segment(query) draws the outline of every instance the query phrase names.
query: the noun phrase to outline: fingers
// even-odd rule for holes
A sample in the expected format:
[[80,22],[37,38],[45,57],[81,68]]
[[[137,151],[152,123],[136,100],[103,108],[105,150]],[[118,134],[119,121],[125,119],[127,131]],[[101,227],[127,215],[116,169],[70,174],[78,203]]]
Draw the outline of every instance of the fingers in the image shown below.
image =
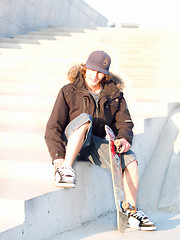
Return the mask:
[[114,143],[117,148],[121,148],[122,144],[120,139],[116,139],[114,142]]
[[129,149],[124,145],[122,145],[122,146],[119,153],[122,154],[120,153],[127,152]]
[[62,167],[64,163],[64,159],[58,159],[54,160],[54,164],[55,172],[57,168],[61,168]]
[[116,146],[118,150],[121,150],[119,152],[120,154],[124,152],[126,152],[130,149],[131,145],[126,139],[122,138],[123,139],[116,139],[114,142],[114,143]]
[[120,153],[121,147],[122,145],[120,139],[116,139],[114,142],[116,148],[116,152],[119,153]]

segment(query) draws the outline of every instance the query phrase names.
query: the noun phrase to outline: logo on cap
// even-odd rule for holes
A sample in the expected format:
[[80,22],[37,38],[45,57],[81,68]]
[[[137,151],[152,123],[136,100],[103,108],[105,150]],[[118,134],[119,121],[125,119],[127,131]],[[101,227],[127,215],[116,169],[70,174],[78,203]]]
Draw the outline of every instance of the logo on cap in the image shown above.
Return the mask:
[[103,61],[103,64],[105,67],[108,63],[108,59],[107,58]]

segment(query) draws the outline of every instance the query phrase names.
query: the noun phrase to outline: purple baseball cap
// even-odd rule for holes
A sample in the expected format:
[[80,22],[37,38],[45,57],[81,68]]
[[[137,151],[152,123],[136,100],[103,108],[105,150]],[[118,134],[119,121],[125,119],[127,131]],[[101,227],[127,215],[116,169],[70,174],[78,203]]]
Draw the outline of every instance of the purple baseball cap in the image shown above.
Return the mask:
[[109,68],[111,63],[111,59],[109,55],[103,51],[95,51],[91,53],[88,58],[85,65],[86,65],[87,68],[100,72],[105,74],[109,74]]

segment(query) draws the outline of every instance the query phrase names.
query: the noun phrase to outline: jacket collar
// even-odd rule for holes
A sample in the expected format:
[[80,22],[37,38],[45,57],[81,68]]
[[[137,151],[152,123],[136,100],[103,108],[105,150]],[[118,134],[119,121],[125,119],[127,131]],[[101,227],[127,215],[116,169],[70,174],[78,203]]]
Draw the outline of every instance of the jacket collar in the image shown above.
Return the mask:
[[[112,80],[110,80],[107,82],[103,81],[102,84],[103,90],[101,94],[101,97],[107,96],[105,97],[112,98],[116,97],[121,93],[122,95],[122,93],[116,85]],[[86,87],[85,85],[85,81],[83,76],[79,71],[79,73],[74,80],[74,82],[72,83],[75,89],[77,89],[81,92],[85,93],[89,93],[89,92]]]

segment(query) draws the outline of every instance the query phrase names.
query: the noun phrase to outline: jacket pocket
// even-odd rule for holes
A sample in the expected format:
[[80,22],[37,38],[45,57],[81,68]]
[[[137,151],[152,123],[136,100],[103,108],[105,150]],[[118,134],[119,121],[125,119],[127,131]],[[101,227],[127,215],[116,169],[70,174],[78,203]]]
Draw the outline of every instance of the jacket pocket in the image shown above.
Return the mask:
[[104,104],[104,114],[107,124],[111,124],[111,123],[113,120],[116,113],[119,109],[119,98],[118,100],[108,101]]
[[120,103],[119,105],[119,99],[117,98],[115,99],[114,99],[111,101],[106,102],[105,105],[105,109],[110,108],[112,112],[117,111],[119,108]]

